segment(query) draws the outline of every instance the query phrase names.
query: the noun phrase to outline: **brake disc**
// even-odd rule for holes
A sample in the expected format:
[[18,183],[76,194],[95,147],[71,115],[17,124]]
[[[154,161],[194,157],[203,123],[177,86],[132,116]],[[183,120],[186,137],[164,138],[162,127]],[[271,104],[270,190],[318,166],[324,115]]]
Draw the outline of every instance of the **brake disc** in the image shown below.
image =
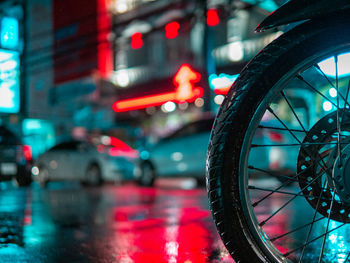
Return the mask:
[[[350,147],[346,145],[350,143],[350,137],[345,137],[346,134],[350,135],[350,111],[346,110],[340,110],[339,112],[342,134],[340,144],[337,143],[338,139],[337,124],[337,111],[333,112],[320,119],[309,131],[303,141],[299,154],[297,164],[297,177],[301,191],[308,203],[321,214],[326,217],[330,216],[330,218],[337,221],[346,223],[350,222],[350,180],[345,178],[346,171],[350,171]],[[343,155],[340,160],[339,153],[340,151]]]

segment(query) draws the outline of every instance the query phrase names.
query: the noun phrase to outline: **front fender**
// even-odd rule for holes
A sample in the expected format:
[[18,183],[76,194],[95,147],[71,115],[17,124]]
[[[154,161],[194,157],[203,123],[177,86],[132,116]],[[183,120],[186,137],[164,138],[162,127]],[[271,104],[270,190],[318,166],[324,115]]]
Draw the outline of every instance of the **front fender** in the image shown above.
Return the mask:
[[333,15],[338,12],[343,12],[350,11],[350,1],[346,0],[331,0],[333,1],[325,0],[291,0],[270,14],[262,23],[257,26],[256,31],[258,32],[278,26],[300,21],[312,19],[327,16]]

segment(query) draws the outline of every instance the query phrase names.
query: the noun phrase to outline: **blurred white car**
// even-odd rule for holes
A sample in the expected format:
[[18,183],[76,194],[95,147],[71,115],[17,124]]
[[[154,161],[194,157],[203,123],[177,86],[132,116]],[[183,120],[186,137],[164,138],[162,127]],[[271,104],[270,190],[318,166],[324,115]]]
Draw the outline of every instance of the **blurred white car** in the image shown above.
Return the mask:
[[32,170],[32,174],[33,180],[37,181],[40,185],[44,186],[50,181],[63,181],[61,180],[78,181],[91,185],[99,185],[105,181],[119,182],[123,180],[133,179],[138,168],[136,165],[138,158],[138,151],[133,149],[123,142],[116,138],[107,136],[103,136],[98,140],[92,140],[92,142],[73,140],[61,143],[57,145],[38,157]]

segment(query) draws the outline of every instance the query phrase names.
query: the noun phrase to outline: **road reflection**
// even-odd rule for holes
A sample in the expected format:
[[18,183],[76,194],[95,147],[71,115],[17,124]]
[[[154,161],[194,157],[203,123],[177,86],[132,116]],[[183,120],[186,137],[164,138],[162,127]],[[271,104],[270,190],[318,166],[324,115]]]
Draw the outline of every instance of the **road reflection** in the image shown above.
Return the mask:
[[141,188],[132,184],[117,186],[108,185],[100,188],[83,188],[78,185],[63,183],[54,183],[44,190],[34,186],[27,189],[7,189],[2,191],[0,197],[0,228],[9,230],[13,225],[17,227],[11,230],[16,239],[0,234],[0,262],[7,262],[185,262],[233,262],[223,245],[217,233],[208,208],[205,189],[196,189],[186,190],[168,187],[146,188]]
[[[144,188],[131,184],[118,186],[108,185],[98,188],[83,188],[79,184],[65,183],[53,183],[46,189],[41,189],[35,185],[29,188],[14,188],[0,184],[0,262],[119,262],[123,263],[142,262],[196,263],[205,262],[233,262],[218,235],[209,211],[205,189],[201,188],[183,189],[170,183],[153,188]],[[272,242],[282,254],[302,246],[308,233],[310,220],[314,215],[314,209],[301,197],[297,197],[295,202],[288,205],[267,222],[263,228],[270,238],[277,238]],[[348,255],[350,246],[350,228],[331,220],[328,229],[334,229],[326,238],[324,262],[344,262]],[[304,258],[308,263],[317,261],[327,223],[327,219],[317,215],[309,240],[317,239],[305,249]],[[259,221],[264,220],[286,203],[290,197],[280,193],[275,193],[254,208]],[[265,194],[257,192],[251,198],[258,200]],[[287,191],[298,191],[292,188]]]

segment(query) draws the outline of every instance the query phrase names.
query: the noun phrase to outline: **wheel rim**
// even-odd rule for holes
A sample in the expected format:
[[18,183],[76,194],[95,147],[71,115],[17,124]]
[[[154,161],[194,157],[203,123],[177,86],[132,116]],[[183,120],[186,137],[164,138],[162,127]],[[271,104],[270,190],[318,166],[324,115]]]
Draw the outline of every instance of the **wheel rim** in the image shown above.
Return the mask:
[[[281,262],[295,261],[299,262],[332,261],[345,262],[350,259],[350,240],[346,236],[350,219],[350,182],[345,175],[350,171],[350,148],[345,148],[350,141],[350,120],[344,121],[350,114],[350,76],[344,72],[350,71],[350,63],[349,46],[341,49],[315,56],[297,67],[275,85],[258,108],[249,126],[241,154],[240,169],[240,194],[244,214],[251,232],[259,246],[272,261]],[[302,97],[306,95],[317,103],[300,107],[294,97]],[[320,125],[320,120],[332,116],[334,123],[328,123],[327,129]],[[303,107],[310,110],[307,115],[302,112]],[[303,176],[310,169],[313,176]],[[342,151],[347,157],[340,158]],[[345,172],[337,168],[340,164]],[[262,156],[268,161],[260,161]],[[310,154],[312,146],[314,155]],[[316,192],[318,186],[322,190]]]
[[146,164],[148,165],[143,165],[143,171],[142,173],[141,182],[143,185],[147,185],[151,184],[152,181],[154,177],[154,173],[153,169],[150,165]]
[[98,167],[94,166],[93,166],[89,168],[87,172],[87,179],[90,184],[95,185],[99,184],[100,182],[100,172]]

